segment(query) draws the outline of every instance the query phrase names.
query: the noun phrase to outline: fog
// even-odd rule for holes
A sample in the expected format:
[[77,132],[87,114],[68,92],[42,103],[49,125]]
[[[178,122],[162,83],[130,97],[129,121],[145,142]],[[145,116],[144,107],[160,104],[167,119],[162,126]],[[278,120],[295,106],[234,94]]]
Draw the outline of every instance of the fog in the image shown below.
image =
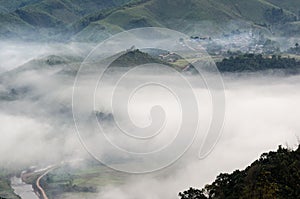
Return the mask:
[[[276,150],[279,145],[295,148],[300,134],[300,110],[299,106],[300,96],[300,76],[269,75],[245,74],[241,75],[225,74],[223,78],[225,87],[226,107],[226,114],[222,133],[211,153],[203,159],[197,158],[211,121],[213,105],[210,99],[211,95],[199,77],[189,76],[184,77],[192,84],[192,90],[188,90],[175,74],[148,71],[142,68],[138,76],[128,75],[116,90],[115,84],[123,72],[110,73],[104,77],[107,81],[99,86],[95,95],[96,103],[92,105],[89,96],[90,89],[95,89],[94,79],[99,77],[94,73],[86,74],[81,80],[76,98],[82,105],[75,110],[77,129],[74,123],[72,108],[72,95],[75,76],[64,72],[65,68],[78,68],[82,60],[93,46],[88,44],[67,44],[45,45],[39,44],[29,45],[10,43],[1,46],[0,57],[0,64],[3,71],[0,77],[0,119],[1,123],[0,156],[0,166],[6,168],[25,168],[35,165],[42,167],[76,159],[91,159],[85,147],[97,157],[109,157],[108,166],[113,168],[134,169],[164,167],[163,169],[145,174],[131,174],[129,178],[120,185],[107,186],[99,188],[98,198],[111,199],[119,198],[123,199],[142,198],[157,199],[161,198],[170,199],[177,198],[177,194],[191,186],[199,188],[213,181],[220,172],[231,172],[237,169],[243,169],[263,153],[272,150]],[[152,124],[154,129],[163,124],[155,121],[165,120],[162,131],[154,139],[138,140],[125,138],[113,121],[100,121],[102,128],[112,142],[129,152],[151,152],[166,146],[171,149],[160,154],[150,166],[147,159],[143,162],[115,151],[105,140],[100,139],[95,118],[88,115],[94,116],[92,111],[112,113],[115,120],[133,136],[141,136],[138,130]],[[191,140],[195,132],[192,115],[186,123],[187,127],[184,132],[180,131],[182,107],[191,110],[194,104],[190,96],[192,91],[195,95],[198,106],[199,127],[196,132],[197,136],[195,140]],[[81,57],[76,61],[58,64],[50,68],[33,67],[33,62],[23,66],[28,61],[34,59],[44,60],[46,55],[57,55]],[[126,100],[128,107],[122,108],[122,97],[129,95],[133,86],[145,81],[162,80],[183,97],[178,100],[166,88],[155,85],[146,86],[136,91],[130,100]],[[183,133],[187,140],[182,139],[171,146],[171,141],[177,137],[177,133]],[[175,154],[180,154],[189,142],[193,144],[179,160]],[[163,117],[160,111],[152,108],[159,105],[164,111]],[[169,158],[176,160],[172,165],[165,161]],[[152,136],[153,132],[146,131],[142,136]],[[190,102],[190,105],[178,105],[178,102]],[[117,97],[117,101],[111,101],[112,97]],[[80,125],[76,119],[83,119]],[[81,136],[83,140],[78,139],[78,131]],[[127,110],[130,118],[126,118]],[[120,164],[118,158],[122,159]]]
[[62,43],[52,42],[50,43],[46,42],[40,43],[42,42],[23,42],[11,40],[2,40],[0,43],[0,73],[14,69],[30,61],[30,60],[53,54],[56,55],[68,55],[77,56],[81,57],[86,55],[93,47],[93,44],[79,43],[74,42],[68,43]]
[[160,179],[159,174],[147,176],[138,176],[132,177],[131,181],[119,187],[107,187],[99,196],[99,198],[156,198],[176,198],[176,194],[180,191],[185,190],[192,186],[200,188],[206,184],[211,183],[220,172],[232,172],[236,169],[244,169],[260,156],[264,152],[277,149],[278,145],[282,145],[286,147],[293,148],[297,147],[299,135],[300,125],[296,120],[300,115],[299,103],[300,97],[298,90],[300,81],[300,76],[288,77],[276,77],[268,76],[246,78],[248,77],[239,78],[225,77],[226,89],[226,108],[227,112],[225,126],[221,138],[211,154],[206,158],[201,160],[197,159],[197,152],[187,153],[192,156],[183,162],[178,169],[171,168],[164,171],[169,174]]

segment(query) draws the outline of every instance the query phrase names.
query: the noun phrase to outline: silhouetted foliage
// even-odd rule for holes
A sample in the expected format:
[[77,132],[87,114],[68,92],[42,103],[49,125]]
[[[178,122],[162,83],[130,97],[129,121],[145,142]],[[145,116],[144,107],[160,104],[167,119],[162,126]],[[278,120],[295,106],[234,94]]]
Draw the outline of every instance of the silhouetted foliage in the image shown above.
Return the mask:
[[204,195],[203,190],[193,189],[195,188],[190,187],[190,189],[186,191],[178,193],[180,194],[178,195],[182,198],[180,199],[206,199],[206,196]]
[[278,152],[271,152],[262,154],[261,157],[245,169],[241,171],[237,170],[230,174],[220,174],[213,183],[200,190],[192,188],[179,194],[180,199],[235,199],[242,198],[247,199],[258,198],[269,199],[273,198],[284,199],[291,199],[300,198],[300,144],[298,149],[294,151],[279,146]]

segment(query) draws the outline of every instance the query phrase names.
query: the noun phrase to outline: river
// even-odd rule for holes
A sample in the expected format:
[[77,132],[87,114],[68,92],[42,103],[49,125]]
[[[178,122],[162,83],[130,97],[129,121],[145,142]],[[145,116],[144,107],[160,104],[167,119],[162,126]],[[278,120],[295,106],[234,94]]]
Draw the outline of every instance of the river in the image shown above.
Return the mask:
[[33,190],[32,185],[27,184],[22,181],[21,178],[13,177],[9,180],[11,180],[11,187],[15,190],[13,191],[23,199],[39,199],[35,194]]

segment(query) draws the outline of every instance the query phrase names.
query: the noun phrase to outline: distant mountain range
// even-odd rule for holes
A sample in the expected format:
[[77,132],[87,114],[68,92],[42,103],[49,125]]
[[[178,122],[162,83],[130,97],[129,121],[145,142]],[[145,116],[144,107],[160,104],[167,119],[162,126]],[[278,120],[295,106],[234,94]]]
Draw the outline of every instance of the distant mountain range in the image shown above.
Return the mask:
[[256,28],[271,34],[288,36],[300,34],[300,1],[290,0],[193,0],[8,0],[0,0],[0,38],[13,38],[41,40],[46,40],[50,39],[57,40],[72,40],[98,41],[118,32],[133,28],[153,26],[164,27],[170,28],[190,34],[197,34],[199,33],[209,35],[222,33],[228,31],[245,28]]

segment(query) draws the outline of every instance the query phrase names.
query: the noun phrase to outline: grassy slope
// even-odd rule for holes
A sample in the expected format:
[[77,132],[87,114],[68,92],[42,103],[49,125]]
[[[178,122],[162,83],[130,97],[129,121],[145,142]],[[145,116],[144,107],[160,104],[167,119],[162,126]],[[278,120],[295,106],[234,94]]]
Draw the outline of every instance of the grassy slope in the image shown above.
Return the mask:
[[264,23],[265,21],[264,17],[263,15],[265,10],[274,7],[273,5],[265,2],[266,1],[260,0],[245,1],[235,0],[227,0],[223,1],[221,0],[217,0],[215,1],[219,4],[223,4],[225,9],[230,13],[235,13],[242,19],[251,21],[255,23]]
[[[197,15],[205,15],[205,13],[200,12],[195,9],[191,11],[189,9],[194,5],[187,6],[181,1],[176,2],[166,0],[164,1],[158,1],[148,1],[144,3],[139,4],[133,7],[127,7],[117,10],[107,17],[103,19],[91,24],[80,33],[80,37],[84,39],[90,37],[89,33],[92,32],[96,34],[100,33],[97,30],[97,25],[104,26],[107,32],[112,32],[109,27],[114,27],[114,29],[122,30],[126,29],[142,27],[148,26],[169,27],[167,28],[182,29],[182,24],[188,25],[185,20],[196,20],[202,17],[194,17]],[[89,31],[93,28],[90,27],[93,26],[94,31]],[[209,19],[209,17],[206,18]]]
[[[201,28],[204,33],[206,29],[207,34],[218,32],[222,32],[230,24],[240,21],[248,21],[250,26],[256,24],[256,25],[268,23],[263,15],[267,9],[283,7],[285,13],[295,15],[296,9],[300,7],[300,2],[296,2],[292,0],[285,1],[283,2],[279,0],[251,0],[247,1],[233,0],[150,0],[136,5],[133,7],[124,7],[114,12],[105,18],[93,23],[81,32],[81,36],[85,35],[85,33],[93,29],[96,30],[97,25],[103,26],[107,32],[110,32],[110,26],[117,27],[121,30],[147,26],[155,26],[166,27],[185,32],[190,33],[197,31],[197,24],[202,24]],[[95,34],[100,32],[95,31]]]
[[[72,24],[77,23],[88,16],[93,16],[86,19],[82,25],[73,32],[77,34],[74,38],[91,39],[99,39],[96,35],[102,34],[101,40],[110,35],[123,30],[140,27],[151,26],[167,27],[187,33],[195,33],[200,29],[207,34],[221,32],[231,24],[240,21],[249,21],[248,25],[268,23],[264,17],[264,13],[266,9],[277,8],[283,8],[285,13],[294,15],[298,15],[298,9],[300,6],[300,2],[293,0],[247,0],[169,0],[93,0],[40,0],[36,4],[34,2],[39,0],[22,0],[23,6],[15,2],[2,4],[9,9],[20,8],[18,14],[25,24],[30,24],[35,27],[59,27],[63,29],[66,27],[72,28]],[[111,13],[99,18],[95,17],[105,9],[110,9],[115,8]],[[298,24],[291,23],[292,28],[298,30]],[[118,7],[129,1],[131,2],[126,6]],[[0,18],[0,25],[6,20]],[[12,32],[16,32],[19,30],[13,30]]]
[[[284,9],[289,12],[298,17],[298,20],[300,20],[300,1],[294,0],[283,0],[285,1],[279,0],[265,0],[279,7]],[[285,33],[287,33],[283,36],[292,36],[299,35],[300,31],[300,21],[296,21],[298,22],[291,22],[283,25],[279,27],[280,29],[285,30]]]
[[[120,28],[121,29],[127,29],[148,26],[155,26],[166,27],[186,32],[193,32],[193,24],[205,21],[210,21],[208,25],[217,31],[221,30],[220,24],[232,20],[252,20],[259,23],[264,22],[263,13],[265,9],[272,7],[270,4],[257,0],[253,0],[245,2],[241,2],[237,0],[216,0],[212,1],[206,0],[151,0],[132,7],[125,7],[114,12],[103,20],[99,20],[97,23],[102,25],[105,24],[111,24]],[[104,27],[109,30],[109,25]],[[90,25],[96,27],[94,23]],[[87,32],[87,29],[82,32]]]
[[11,12],[17,9],[25,6],[28,5],[41,1],[42,0],[21,0],[23,1],[19,0],[0,0],[0,4],[2,8],[5,8],[3,9],[9,12]]
[[18,199],[20,198],[16,194],[15,195],[13,190],[10,186],[9,176],[9,172],[7,170],[1,169],[0,170],[0,198]]
[[[188,21],[209,20],[217,21],[222,18],[229,19],[229,16],[225,13],[221,12],[216,15],[218,10],[214,8],[211,4],[205,4],[201,1],[189,0],[185,1],[179,0],[166,0],[164,1],[155,0],[136,6],[132,8],[126,8],[122,10],[116,12],[109,16],[105,21],[115,24],[121,27],[121,28],[128,29],[127,27],[136,20],[146,18],[147,22],[151,25],[158,26],[165,26],[171,28],[177,28],[182,27],[182,24],[187,24],[184,22]],[[138,22],[135,27],[139,27]]]
[[[253,21],[257,23],[261,23],[265,22],[263,14],[266,9],[280,6],[288,11],[292,11],[296,12],[295,9],[300,6],[300,3],[290,0],[284,2],[277,0],[252,0],[248,1],[232,0],[156,0],[152,0],[133,7],[128,7],[117,11],[104,20],[109,23],[117,25],[125,29],[131,28],[130,26],[130,22],[140,19],[146,19],[147,24],[157,26],[161,24],[174,27],[180,21],[197,21],[201,20],[224,21],[235,19],[240,19]],[[59,5],[64,5],[65,13],[64,19],[68,19],[68,11],[88,13],[87,12],[91,13],[104,8],[108,8],[120,5],[126,1],[124,0],[117,3],[110,1],[104,1],[94,2],[89,1],[81,2],[81,0],[73,1],[70,4],[70,0],[45,0],[35,6],[35,9],[44,11],[53,15],[51,16],[63,18],[61,16],[57,16],[55,12],[53,12],[53,7],[55,8]],[[176,26],[180,27],[180,23]],[[80,11],[84,7],[86,8]]]
[[0,177],[0,198],[18,199],[21,197],[16,196],[13,191],[9,184],[9,181],[6,179],[1,179]]
[[264,0],[271,3],[277,6],[287,10],[297,15],[299,14],[300,8],[300,1],[296,0]]
[[[45,177],[42,180],[43,185],[47,194],[49,198],[64,198],[67,194],[71,198],[81,196],[81,198],[95,198],[97,195],[97,189],[106,186],[110,185],[123,184],[127,176],[126,174],[114,171],[104,166],[96,164],[89,165],[81,166],[74,168],[66,165],[52,171]],[[91,190],[81,190],[77,188],[88,188]],[[70,190],[66,189],[66,187],[70,187]]]
[[21,35],[17,34],[21,32],[26,33],[34,31],[34,27],[20,19],[17,15],[13,14],[0,14],[0,40],[1,38],[14,37],[21,37]]
[[[60,22],[67,23],[69,23],[79,18],[80,16],[80,8],[74,4],[69,1],[63,0],[46,0],[36,4],[35,4],[22,8],[22,10],[27,12],[30,14],[36,13],[40,13],[44,15],[47,15],[53,19],[51,20],[56,20]],[[41,24],[37,24],[39,25],[43,25],[41,20]]]
[[[127,0],[110,1],[112,0],[98,0],[94,1],[90,0],[83,1],[83,0],[44,0],[35,4],[31,4],[20,9],[21,11],[26,12],[29,16],[29,20],[27,20],[28,23],[34,22],[34,17],[35,15],[39,14],[39,17],[42,18],[44,17],[51,18],[51,22],[53,23],[53,26],[59,25],[59,23],[65,24],[69,24],[81,18],[86,15],[100,10],[109,8],[120,5]],[[35,25],[39,26],[44,26],[48,22],[42,20]],[[25,20],[26,21],[26,18],[22,18]],[[31,14],[33,17],[30,17]]]
[[[59,32],[65,31],[66,28],[76,21],[79,21],[81,18],[91,14],[100,10],[112,8],[124,4],[130,0],[25,0],[19,1],[11,0],[13,1],[0,0],[0,16],[0,37],[4,38],[8,35],[19,37],[24,36],[29,31],[35,31],[35,33],[48,34],[56,34],[57,30]],[[46,32],[46,28],[53,28]]]

